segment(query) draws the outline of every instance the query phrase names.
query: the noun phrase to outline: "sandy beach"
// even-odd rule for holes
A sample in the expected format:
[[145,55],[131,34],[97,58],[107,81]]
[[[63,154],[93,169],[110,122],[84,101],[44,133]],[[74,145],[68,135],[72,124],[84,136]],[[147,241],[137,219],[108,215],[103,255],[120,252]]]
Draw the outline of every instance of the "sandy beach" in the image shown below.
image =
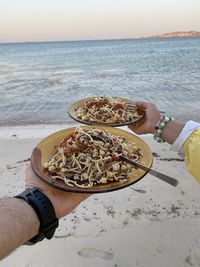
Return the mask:
[[[45,267],[65,266],[76,267],[82,266],[93,267],[132,267],[136,266],[147,267],[175,267],[200,266],[200,186],[186,171],[183,160],[177,153],[169,150],[169,145],[156,143],[151,136],[140,136],[149,145],[154,155],[154,161],[153,166],[159,170],[178,179],[179,185],[175,188],[148,174],[137,183],[129,187],[115,192],[93,195],[79,206],[70,214],[60,221],[60,225],[51,241],[44,241],[32,247],[22,246],[15,251],[9,256],[0,262],[0,267]],[[34,125],[30,126],[0,127],[0,178],[1,182],[0,197],[15,195],[23,190],[25,168],[29,165],[31,153],[34,147],[46,136],[58,130],[63,129],[67,125]]]

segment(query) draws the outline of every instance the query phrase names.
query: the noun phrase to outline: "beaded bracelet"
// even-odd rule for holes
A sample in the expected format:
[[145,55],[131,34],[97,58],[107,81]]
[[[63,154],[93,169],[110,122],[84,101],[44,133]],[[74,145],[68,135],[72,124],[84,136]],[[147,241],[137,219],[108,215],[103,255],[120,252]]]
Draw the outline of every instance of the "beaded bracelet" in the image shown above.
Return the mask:
[[164,143],[165,142],[161,137],[162,130],[163,130],[167,123],[174,120],[174,118],[170,116],[167,116],[163,115],[157,124],[156,123],[155,130],[156,130],[154,135],[154,139],[158,142],[160,143]]

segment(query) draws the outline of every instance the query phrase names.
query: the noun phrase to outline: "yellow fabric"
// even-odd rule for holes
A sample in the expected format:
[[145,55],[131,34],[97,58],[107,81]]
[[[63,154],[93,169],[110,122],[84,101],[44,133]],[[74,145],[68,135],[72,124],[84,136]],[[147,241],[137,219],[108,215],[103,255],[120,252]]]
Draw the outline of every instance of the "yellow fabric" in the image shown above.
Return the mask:
[[185,157],[185,163],[188,170],[196,179],[200,184],[200,128],[198,128],[188,137],[183,146],[183,149]]

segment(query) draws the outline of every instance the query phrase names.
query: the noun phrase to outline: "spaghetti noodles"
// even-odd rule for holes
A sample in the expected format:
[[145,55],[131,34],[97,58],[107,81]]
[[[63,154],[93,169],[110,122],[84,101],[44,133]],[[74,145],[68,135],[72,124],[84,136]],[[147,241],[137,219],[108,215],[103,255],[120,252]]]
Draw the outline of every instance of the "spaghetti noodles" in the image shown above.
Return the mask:
[[106,124],[104,123],[117,124],[121,124],[129,122],[133,120],[134,118],[141,117],[138,113],[138,110],[132,103],[131,108],[129,104],[125,102],[120,99],[112,97],[96,97],[85,101],[82,105],[75,110],[77,118],[81,120],[82,121],[90,123],[99,123]]
[[120,181],[128,179],[128,174],[132,173],[136,168],[136,167],[120,159],[120,154],[134,160],[139,160],[142,156],[135,143],[127,142],[123,137],[115,136],[104,130],[96,129],[87,130],[77,127],[73,133],[63,139],[61,143],[52,157],[44,166],[48,171],[52,179],[52,180],[59,179],[63,180],[67,185],[85,188],[91,187],[100,184],[104,184],[117,181]]

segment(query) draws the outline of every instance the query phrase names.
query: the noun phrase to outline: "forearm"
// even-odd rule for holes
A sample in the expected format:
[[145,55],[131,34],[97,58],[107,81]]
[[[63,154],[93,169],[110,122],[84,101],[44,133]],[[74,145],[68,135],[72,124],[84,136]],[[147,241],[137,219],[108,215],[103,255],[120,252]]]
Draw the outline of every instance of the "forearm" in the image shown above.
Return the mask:
[[164,128],[161,134],[161,138],[165,141],[170,144],[173,144],[176,139],[177,139],[181,132],[184,126],[184,124],[174,121],[171,121],[169,122],[168,122],[166,126]]
[[23,200],[15,198],[4,198],[0,200],[0,229],[1,233],[0,252],[0,260],[12,251],[19,246],[23,244],[38,234],[39,230],[40,223],[38,218],[35,212],[32,207]]

